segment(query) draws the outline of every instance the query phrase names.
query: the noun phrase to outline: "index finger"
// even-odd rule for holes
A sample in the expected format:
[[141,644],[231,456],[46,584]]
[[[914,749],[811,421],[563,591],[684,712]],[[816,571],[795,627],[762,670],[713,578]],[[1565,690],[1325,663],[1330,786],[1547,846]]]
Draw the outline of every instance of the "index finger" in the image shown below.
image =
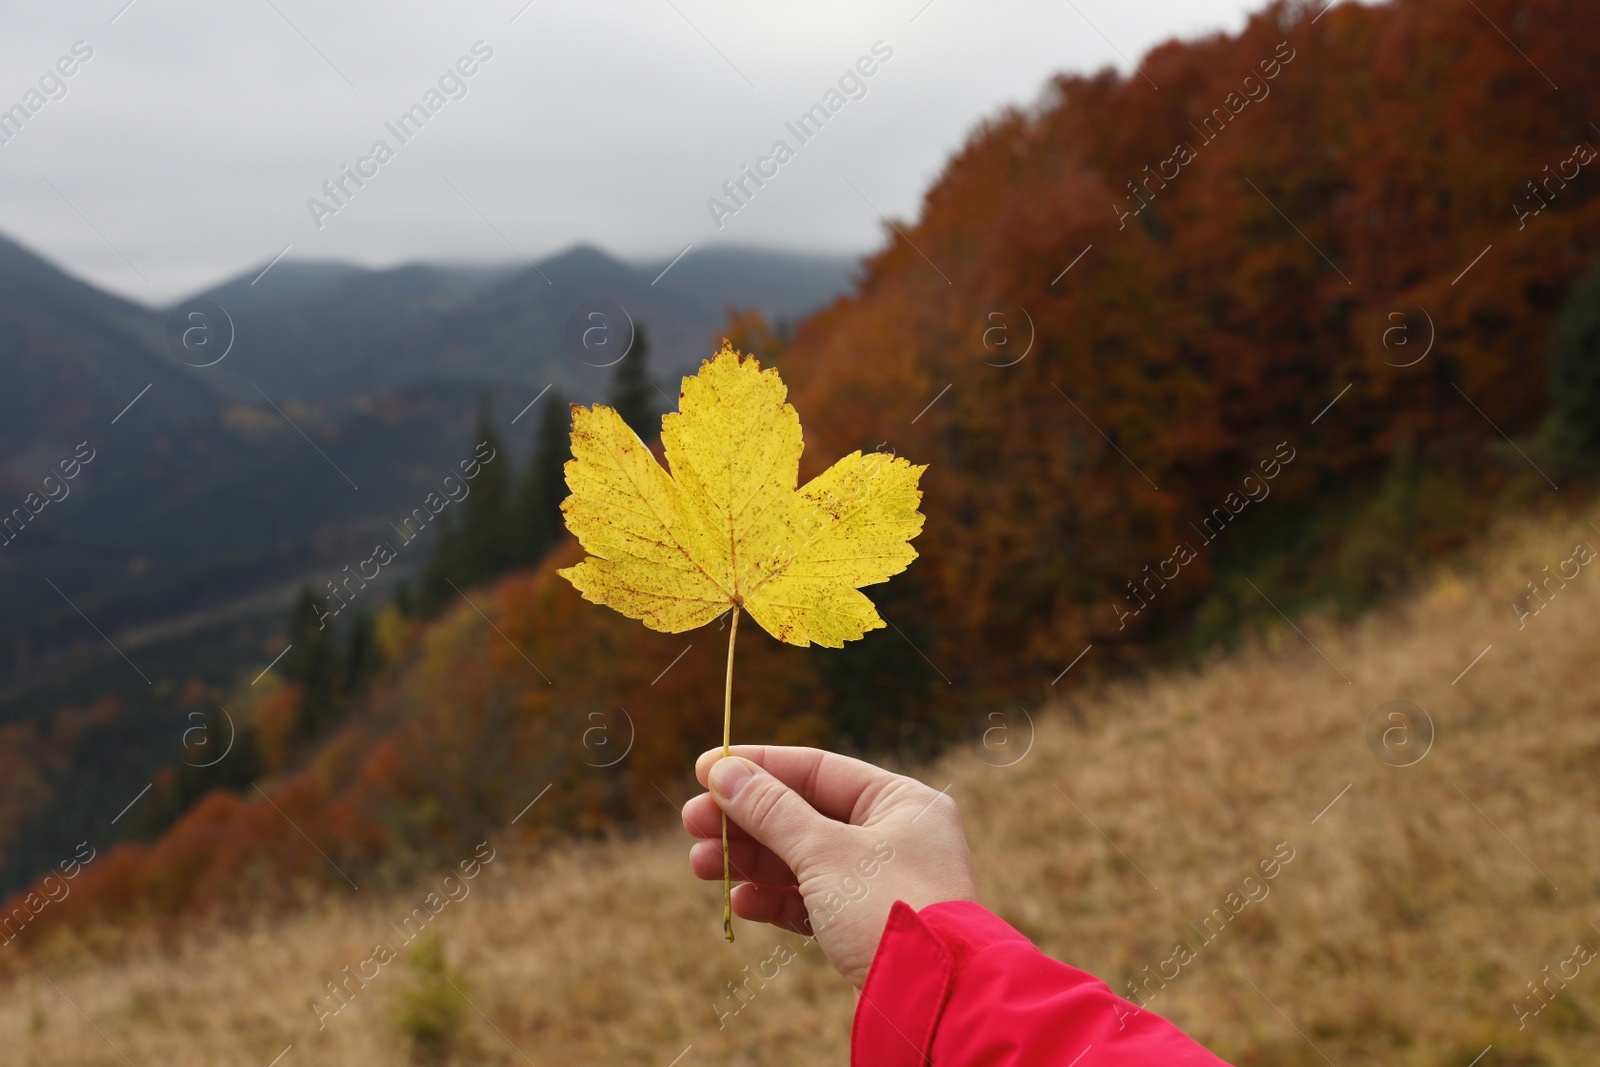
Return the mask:
[[[805,747],[743,745],[731,747],[730,753],[754,762],[795,791],[815,809],[826,816],[845,822],[855,822],[853,815],[859,810],[864,814],[889,787],[910,780],[864,761],[819,749]],[[707,785],[711,766],[724,755],[721,747],[704,752],[696,761],[696,775],[701,785]]]

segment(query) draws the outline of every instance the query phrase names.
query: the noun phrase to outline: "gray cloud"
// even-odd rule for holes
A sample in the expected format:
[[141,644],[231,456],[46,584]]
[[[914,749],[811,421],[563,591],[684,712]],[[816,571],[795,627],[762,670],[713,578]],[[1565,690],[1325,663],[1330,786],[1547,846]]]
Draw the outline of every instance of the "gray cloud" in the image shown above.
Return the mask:
[[[267,261],[289,244],[294,258],[337,258],[378,265],[404,260],[533,260],[583,239],[625,256],[669,258],[688,244],[764,244],[822,251],[863,251],[877,244],[881,224],[870,203],[892,217],[912,217],[927,186],[977,121],[1005,103],[1030,103],[1053,72],[1119,66],[1165,38],[1239,27],[1252,4],[1239,0],[1164,0],[988,3],[960,0],[743,5],[721,0],[545,0],[445,5],[358,0],[332,5],[304,1],[98,0],[90,5],[5,5],[0,54],[0,110],[20,101],[78,40],[95,52],[0,150],[0,230],[94,282],[144,303],[159,303]],[[881,39],[895,52],[854,99],[719,231],[705,205]],[[494,54],[403,146],[383,128],[416,102],[480,39]],[[305,202],[385,137],[396,154],[318,230]]]

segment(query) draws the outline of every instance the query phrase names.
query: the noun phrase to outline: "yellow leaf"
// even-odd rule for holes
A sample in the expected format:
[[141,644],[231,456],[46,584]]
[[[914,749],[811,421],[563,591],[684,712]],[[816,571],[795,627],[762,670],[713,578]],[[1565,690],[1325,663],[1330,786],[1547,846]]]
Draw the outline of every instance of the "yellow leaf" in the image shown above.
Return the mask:
[[590,601],[606,605],[659,631],[680,632],[705,624],[732,607],[740,607],[773,636],[790,644],[837,647],[885,624],[859,587],[885,581],[917,557],[909,543],[922,529],[917,482],[925,468],[886,454],[854,452],[797,491],[802,442],[800,422],[778,373],[726,346],[693,377],[684,378],[679,411],[663,418],[662,438],[670,475],[613,409],[573,407],[573,458],[565,468],[570,495],[563,504],[567,524],[589,555],[582,563],[559,571]]

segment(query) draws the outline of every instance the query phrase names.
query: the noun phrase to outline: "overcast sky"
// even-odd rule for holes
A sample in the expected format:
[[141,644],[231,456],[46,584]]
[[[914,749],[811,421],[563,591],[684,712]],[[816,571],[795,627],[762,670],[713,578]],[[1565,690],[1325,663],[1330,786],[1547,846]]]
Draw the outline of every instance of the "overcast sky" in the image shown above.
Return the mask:
[[[1123,68],[1160,40],[1238,29],[1259,0],[853,0],[764,5],[715,0],[454,0],[451,4],[387,0],[79,0],[48,4],[0,1],[0,109],[33,108],[19,131],[0,126],[0,230],[82,277],[135,300],[155,305],[286,256],[388,265],[411,260],[536,260],[582,240],[635,260],[725,243],[860,253],[879,244],[879,215],[911,217],[929,183],[979,119],[1007,103],[1032,103],[1052,72]],[[881,40],[874,68],[815,138],[804,145],[787,128]],[[714,220],[706,202],[728,181],[766,156],[781,138],[794,156],[761,164],[772,176],[733,214]],[[404,142],[385,126],[418,102],[438,109]],[[368,172],[361,188],[346,177],[342,206],[322,191],[346,166]],[[461,60],[473,74],[432,88]],[[382,163],[370,155],[380,139],[394,154]],[[327,207],[315,219],[307,201],[315,196]]]

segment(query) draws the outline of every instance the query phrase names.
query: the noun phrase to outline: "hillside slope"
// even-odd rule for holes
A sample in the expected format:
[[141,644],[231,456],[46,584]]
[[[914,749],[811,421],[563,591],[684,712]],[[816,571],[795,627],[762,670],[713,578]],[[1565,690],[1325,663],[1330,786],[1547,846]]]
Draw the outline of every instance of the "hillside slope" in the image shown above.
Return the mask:
[[[977,722],[986,740],[913,772],[960,801],[987,903],[1049,951],[1124,987],[1169,963],[1179,940],[1196,952],[1148,1001],[1240,1066],[1380,1062],[1397,1067],[1591,1063],[1600,1010],[1600,976],[1586,970],[1536,1015],[1527,983],[1572,956],[1574,943],[1599,944],[1600,858],[1592,848],[1600,719],[1591,673],[1600,636],[1600,577],[1583,568],[1529,617],[1525,583],[1600,540],[1593,515],[1500,529],[1468,574],[1438,573],[1404,602],[1352,625],[1273,626],[1241,652],[1191,672],[1116,685],[1037,712],[1032,746],[1021,710]],[[508,830],[489,834],[497,853],[466,896],[432,921],[471,986],[460,1063],[675,1062],[753,1064],[843,1064],[854,998],[801,939],[744,923],[732,948],[719,939],[719,888],[688,876],[687,839],[671,825],[642,839],[573,846],[534,861]],[[23,1065],[122,1062],[174,1064],[269,1063],[291,1044],[293,1065],[405,1062],[391,1012],[414,980],[400,963],[386,968],[320,1031],[309,1003],[381,941],[399,944],[392,926],[436,888],[443,871],[396,895],[344,892],[278,915],[254,914],[243,929],[179,918],[156,934],[62,933],[0,995],[0,1042]],[[1368,743],[1373,712],[1394,699],[1415,701],[1430,716],[1438,737],[1419,760],[1420,731]],[[725,983],[739,982],[785,943],[799,954],[733,1015]],[[1275,853],[1284,863],[1263,894],[1243,877]],[[661,821],[688,794],[683,780],[662,783]],[[518,792],[533,798],[547,779],[523,770]],[[1231,917],[1197,930],[1226,903]]]
[[[652,374],[664,387],[695,368],[724,329],[730,309],[758,309],[770,319],[792,319],[820,310],[849,288],[852,259],[736,248],[714,248],[686,254],[680,263],[632,264],[619,260],[592,246],[578,245],[507,278],[474,298],[385,344],[372,345],[329,381],[350,393],[431,381],[488,380],[538,390],[549,384],[569,398],[583,402],[606,394],[615,360],[610,354],[578,348],[585,313],[609,304],[647,327]],[[611,309],[598,320],[625,351],[631,332]]]
[[858,293],[804,322],[783,365],[808,433],[803,478],[842,450],[887,446],[928,466],[922,558],[912,572],[938,625],[922,648],[961,691],[1014,697],[1020,679],[1052,679],[1090,641],[1098,656],[1140,658],[1173,644],[1202,648],[1242,620],[1270,612],[1247,578],[1288,612],[1334,594],[1356,603],[1389,587],[1413,563],[1485,525],[1477,507],[1519,478],[1544,494],[1552,487],[1500,438],[1533,434],[1548,411],[1551,318],[1600,253],[1600,187],[1590,175],[1565,184],[1537,216],[1522,203],[1533,178],[1595,142],[1591,102],[1600,98],[1600,67],[1577,58],[1600,52],[1600,7],[1556,0],[1411,0],[1367,5],[1271,2],[1238,33],[1163,44],[1141,58],[1139,75],[1058,76],[1036,107],[1003,111],[977,129],[925,195],[919,214],[867,263]]
[[[806,430],[803,476],[852,448],[884,448],[927,465],[917,563],[872,596],[888,625],[833,653],[741,640],[735,737],[930,753],[1003,708],[1072,686],[1200,652],[1245,630],[1333,602],[1352,613],[1398,589],[1423,562],[1463,548],[1503,512],[1577,506],[1594,487],[1559,471],[1559,490],[1528,454],[1549,412],[1550,326],[1596,261],[1600,200],[1589,172],[1520,229],[1510,207],[1538,161],[1570,155],[1600,68],[1573,58],[1600,47],[1600,9],[1559,0],[1482,0],[1483,13],[1517,31],[1514,48],[1451,0],[1366,5],[1268,4],[1239,33],[1159,46],[1143,62],[1159,95],[1140,77],[1062,75],[1034,109],[1004,112],[978,129],[929,190],[919,218],[867,263],[854,293],[804,321],[788,343],[751,344],[780,366]],[[451,608],[427,625],[391,614],[378,640],[386,667],[333,733],[289,677],[242,675],[217,701],[259,738],[260,781],[209,795],[148,846],[120,848],[80,884],[72,925],[140,905],[170,915],[279,900],[301,878],[342,884],[272,807],[323,827],[325,852],[360,881],[419,857],[453,853],[519,811],[518,777],[543,767],[553,795],[523,821],[559,835],[630,825],[657,809],[659,784],[721,732],[707,679],[720,679],[719,634],[662,635],[588,603],[546,567],[479,588],[462,575]],[[638,271],[581,249],[551,264],[551,281],[517,277],[457,312],[476,358],[520,360],[521,328],[553,327],[565,274],[650,289]],[[1177,137],[1193,138],[1198,156],[1137,200],[1116,191]],[[585,738],[637,723],[631,759],[604,774],[585,764]],[[1393,348],[1394,315],[1438,333],[1421,357]],[[419,331],[396,366],[439,367],[450,355]],[[330,468],[316,472],[336,500],[354,498]],[[1556,96],[1532,62],[1568,88]]]
[[[334,381],[368,353],[394,343],[487,290],[513,273],[510,267],[436,265],[416,263],[385,269],[370,269],[338,262],[286,261],[262,275],[259,266],[177,303],[176,308],[192,307],[202,299],[226,309],[237,339],[225,362],[217,365],[216,377],[243,402],[258,401],[253,384],[282,403],[285,398],[310,402],[341,399]],[[385,393],[389,382],[367,381],[356,392],[369,395]]]
[[[282,619],[299,584],[320,588],[383,544],[475,446],[480,395],[490,394],[505,442],[504,466],[524,465],[542,412],[529,406],[553,380],[569,399],[590,401],[608,394],[614,369],[582,364],[563,344],[562,321],[575,305],[622,292],[653,329],[652,375],[663,385],[723,327],[728,304],[789,317],[827,303],[847,284],[847,259],[718,248],[688,255],[652,287],[667,264],[628,265],[590,247],[541,261],[559,285],[552,289],[534,269],[407,266],[382,271],[335,263],[280,263],[264,276],[258,268],[197,296],[226,310],[238,343],[213,367],[187,366],[167,350],[162,314],[106,295],[0,237],[0,516],[12,520],[0,540],[0,770],[0,897],[20,887],[172,763],[189,723],[183,695],[253,678],[283,650]],[[426,533],[365,598],[375,607],[435,549]],[[94,462],[67,486],[48,477],[80,444]],[[535,331],[506,293],[526,290],[546,328]],[[33,758],[23,737],[53,736],[47,757]],[[471,339],[482,333],[504,343],[487,355]],[[460,349],[465,363],[454,364],[440,353]]]

